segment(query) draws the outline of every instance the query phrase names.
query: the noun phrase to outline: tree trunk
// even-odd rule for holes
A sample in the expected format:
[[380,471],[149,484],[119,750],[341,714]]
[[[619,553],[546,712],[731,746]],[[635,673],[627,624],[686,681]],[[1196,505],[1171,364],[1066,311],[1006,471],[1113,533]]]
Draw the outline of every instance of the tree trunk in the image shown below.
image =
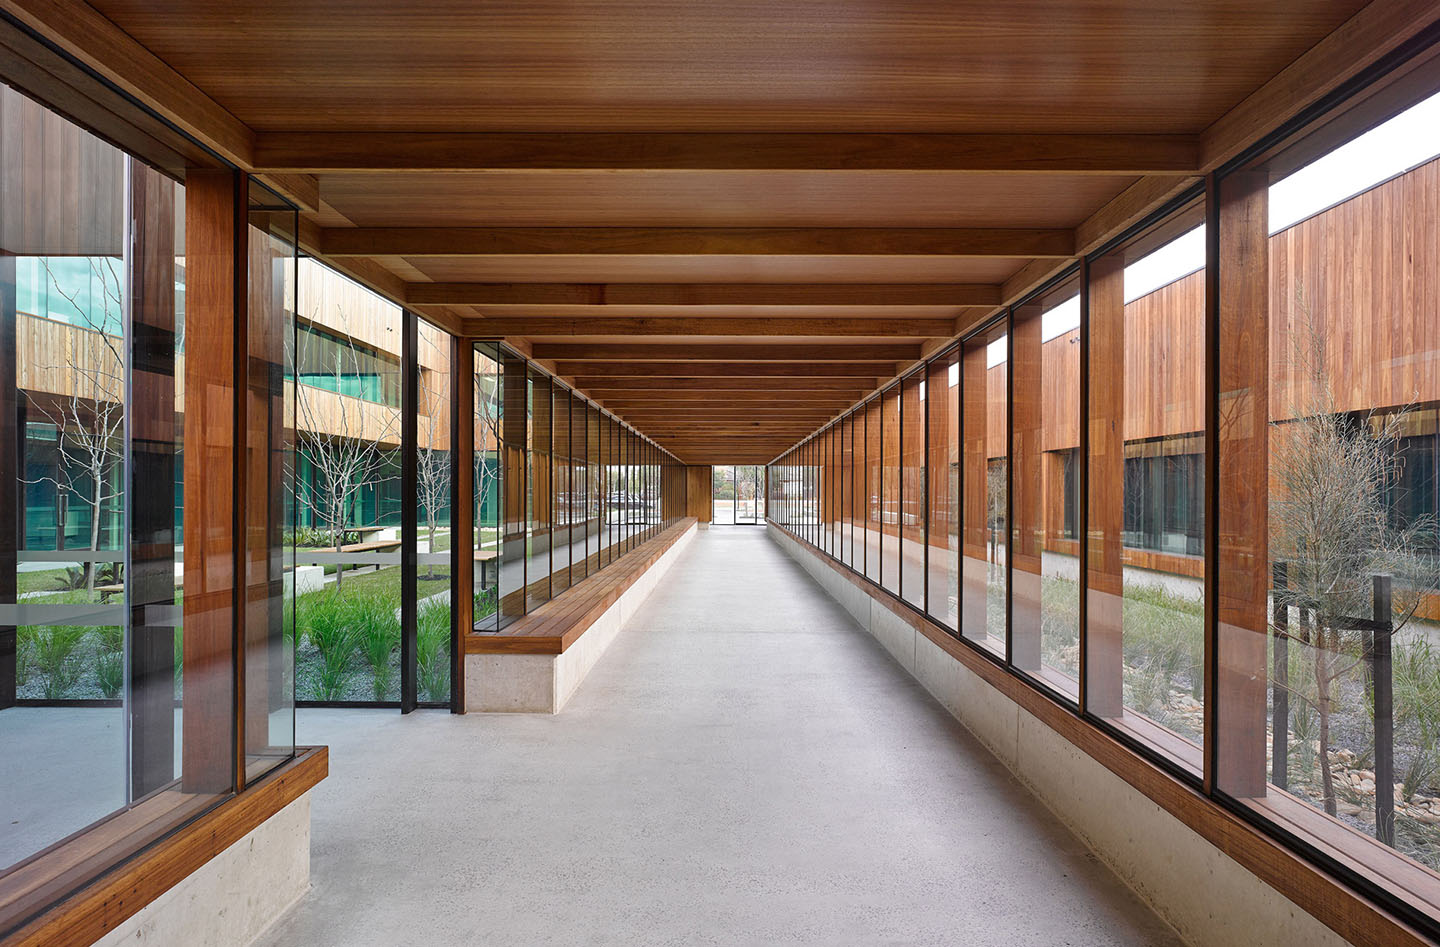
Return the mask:
[[[433,555],[435,551],[435,537],[436,527],[433,521],[427,523],[428,537],[428,553]],[[427,565],[427,573],[426,577],[433,579],[434,575],[434,567],[433,562]]]
[[[343,552],[343,532],[332,527],[332,538],[337,554]],[[341,588],[344,568],[342,564],[337,563],[335,576],[336,578],[336,589],[338,593]]]
[[92,479],[92,520],[90,528],[90,543],[91,559],[84,564],[87,593],[93,595],[96,585],[96,564],[94,560],[94,554],[98,549],[99,543],[103,482],[99,471],[96,471]]
[[1334,780],[1329,758],[1329,732],[1331,705],[1331,695],[1330,664],[1326,647],[1328,638],[1321,629],[1317,629],[1316,640],[1315,664],[1317,691],[1317,709],[1319,720],[1318,752],[1322,779],[1322,795],[1325,812],[1334,817],[1337,813],[1337,807]]

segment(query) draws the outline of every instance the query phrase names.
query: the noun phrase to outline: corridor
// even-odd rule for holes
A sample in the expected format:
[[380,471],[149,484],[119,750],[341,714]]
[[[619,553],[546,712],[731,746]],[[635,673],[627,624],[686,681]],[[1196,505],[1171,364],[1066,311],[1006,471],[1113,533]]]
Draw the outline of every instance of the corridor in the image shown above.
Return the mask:
[[298,741],[331,746],[331,776],[313,791],[312,890],[259,941],[267,945],[790,944],[1178,945],[1174,935],[756,527],[719,527],[702,531],[559,716],[451,715],[360,710],[303,710],[298,715]]

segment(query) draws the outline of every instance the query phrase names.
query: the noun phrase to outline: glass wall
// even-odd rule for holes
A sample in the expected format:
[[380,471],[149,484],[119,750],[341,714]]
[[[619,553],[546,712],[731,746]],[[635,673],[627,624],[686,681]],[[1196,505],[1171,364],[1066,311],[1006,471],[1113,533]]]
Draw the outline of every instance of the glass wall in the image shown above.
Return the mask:
[[927,445],[925,463],[928,504],[927,558],[928,580],[927,612],[949,627],[958,627],[960,556],[960,405],[959,350],[953,348],[929,363],[924,388]]
[[922,611],[926,608],[926,533],[928,518],[928,507],[926,489],[926,405],[927,381],[923,368],[904,379],[900,393],[898,438],[900,445],[899,496],[898,512],[900,591],[903,598]]
[[[295,210],[261,187],[238,197],[234,173],[154,169],[6,86],[0,87],[0,393],[0,826],[0,935],[294,756],[293,576],[285,523],[296,455],[293,390],[296,299]],[[237,335],[229,283],[223,304],[212,299],[220,256],[227,275],[243,272],[248,325]],[[206,335],[242,341],[250,372],[238,381],[232,352],[185,344],[187,329]],[[211,254],[187,253],[187,236],[206,235]],[[244,487],[236,490],[237,440],[244,452]],[[187,272],[193,298],[211,303],[187,312]]]
[[[1080,577],[1074,518],[1079,499],[1073,466],[1079,443],[1080,415],[1079,364],[1080,282],[1078,272],[1013,309],[1011,340],[1011,547],[1014,551],[1011,573],[1012,663],[1073,699],[1078,698]],[[1067,479],[1066,460],[1072,468]]]
[[[1422,68],[1303,135],[1275,138],[1247,164],[1187,193],[904,378],[777,460],[771,469],[773,521],[815,543],[809,488],[817,444],[839,443],[838,520],[856,524],[854,546],[820,537],[820,549],[912,608],[1177,776],[1243,807],[1255,824],[1320,851],[1327,867],[1404,916],[1433,926],[1440,917],[1440,300],[1440,69]],[[792,503],[789,482],[806,484]]]
[[619,559],[623,552],[642,544],[685,515],[683,464],[501,343],[474,343],[475,472],[475,607],[473,632],[493,634]]
[[967,339],[962,346],[962,422],[963,460],[961,633],[1003,656],[1006,651],[1006,575],[1009,498],[1007,431],[1009,415],[1008,384],[1009,341],[1005,319]]
[[1203,207],[1193,202],[1090,263],[1090,432],[1088,525],[1091,547],[1088,563],[1088,684],[1090,709],[1195,773],[1200,771],[1203,730],[1205,569],[1203,556],[1205,440],[1204,393],[1205,312]]
[[[398,703],[400,695],[402,564],[402,398],[365,396],[404,389],[401,342],[407,330],[401,308],[308,257],[299,264],[299,287],[304,306],[301,323],[316,330],[296,333],[295,362],[305,370],[295,375],[296,486],[293,494],[296,694],[300,701],[326,703],[373,702]],[[448,451],[441,450],[417,486],[435,516],[448,518]],[[443,445],[448,443],[448,418],[420,417],[417,430],[426,437],[445,431]],[[431,365],[448,365],[448,350],[441,359],[428,342],[424,356]],[[448,395],[443,409],[426,402],[427,410],[448,410]]]
[[[1214,564],[1218,612],[1217,785],[1257,813],[1322,838],[1326,851],[1360,872],[1384,871],[1432,905],[1439,905],[1440,822],[1433,813],[1440,791],[1440,575],[1440,539],[1434,462],[1440,394],[1440,254],[1440,77],[1431,72],[1420,100],[1346,143],[1331,134],[1283,141],[1218,183],[1219,308],[1218,557]],[[1177,471],[1162,487],[1165,517],[1155,534],[1170,549],[1185,544],[1186,474]],[[1411,870],[1395,875],[1391,852],[1403,853]],[[1254,271],[1225,265],[1235,257],[1251,260]],[[1377,116],[1367,115],[1350,126],[1368,128]]]
[[499,618],[501,533],[504,516],[502,478],[504,466],[502,459],[503,363],[498,347],[487,342],[475,345],[474,364],[474,404],[475,408],[474,445],[474,593],[473,617],[476,630],[499,631]]
[[417,319],[415,474],[416,519],[415,574],[417,698],[420,703],[449,706],[452,636],[452,552],[457,546],[451,527],[451,501],[453,486],[451,358],[451,336],[422,319]]

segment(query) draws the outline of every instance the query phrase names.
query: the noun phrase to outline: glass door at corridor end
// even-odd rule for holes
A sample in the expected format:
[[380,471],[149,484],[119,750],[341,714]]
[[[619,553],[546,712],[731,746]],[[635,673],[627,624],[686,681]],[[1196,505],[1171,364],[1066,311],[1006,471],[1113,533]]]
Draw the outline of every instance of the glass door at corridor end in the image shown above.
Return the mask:
[[764,521],[764,467],[755,465],[725,465],[712,467],[712,523],[716,525],[756,525]]

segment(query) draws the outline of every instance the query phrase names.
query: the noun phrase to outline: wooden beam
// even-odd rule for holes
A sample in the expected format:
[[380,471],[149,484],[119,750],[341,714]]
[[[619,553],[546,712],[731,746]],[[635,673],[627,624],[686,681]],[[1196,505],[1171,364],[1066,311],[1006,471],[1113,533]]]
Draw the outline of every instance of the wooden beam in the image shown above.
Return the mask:
[[674,378],[735,377],[804,377],[825,378],[848,377],[874,379],[878,375],[873,362],[807,364],[801,363],[691,362],[579,362],[561,361],[556,363],[556,374],[578,378],[624,378],[647,377]]
[[847,344],[674,344],[540,343],[533,347],[533,358],[575,361],[701,361],[716,360],[770,362],[802,361],[807,362],[842,361],[891,362],[919,358],[919,344],[873,343],[853,343]]
[[474,338],[601,336],[708,336],[922,338],[946,338],[954,334],[954,319],[842,318],[654,317],[597,317],[591,318],[505,317],[464,320],[463,328],[466,334]]
[[76,0],[0,0],[0,10],[10,15],[92,69],[149,108],[232,163],[249,168],[253,163],[254,131],[91,6]]
[[262,182],[298,206],[302,210],[316,212],[320,210],[320,185],[318,179],[312,175],[291,173],[268,173],[259,178]]
[[829,418],[832,413],[824,409],[767,408],[750,405],[729,406],[720,405],[708,408],[676,408],[648,410],[630,410],[623,412],[624,418],[640,427],[648,423],[666,423],[674,421],[699,422],[724,420],[803,421],[808,423]]
[[[1197,177],[1150,176],[1139,180],[1108,202],[1075,229],[1075,247],[1077,255],[1088,254],[1199,182]],[[1073,261],[1036,259],[1025,265],[1002,285],[1001,295],[1006,304],[1015,302],[1065,269]],[[987,317],[958,319],[960,333],[980,323]]]
[[907,170],[1131,175],[1196,172],[1199,148],[1195,137],[1184,135],[1023,134],[651,133],[484,133],[291,131],[258,134],[254,159],[261,168],[294,172],[510,170],[686,170],[719,171],[827,170],[842,171]]
[[684,255],[743,255],[860,256],[1067,257],[1074,255],[1075,234],[1068,229],[938,228],[721,228],[563,227],[507,228],[419,227],[415,228],[332,228],[325,230],[320,244],[324,256],[383,256],[624,255],[657,256]]
[[1216,170],[1252,144],[1422,32],[1440,23],[1440,12],[1433,0],[1374,0],[1206,129],[1200,139],[1200,171]]
[[874,382],[864,379],[842,377],[832,378],[821,377],[797,378],[744,376],[737,378],[724,377],[708,378],[680,377],[594,377],[585,384],[575,385],[588,394],[599,397],[609,390],[682,392],[767,391],[787,392],[804,391],[843,392],[850,396],[858,391],[862,396],[874,389]]
[[678,307],[689,306],[770,306],[787,305],[841,307],[893,306],[988,306],[1000,304],[1000,287],[995,284],[947,284],[709,283],[432,283],[414,282],[407,284],[405,299],[412,304],[468,305],[482,307],[547,305],[642,306]]
[[1197,177],[1147,177],[1137,181],[1103,206],[1076,229],[1076,254],[1088,254],[1098,249],[1107,241],[1199,182]]
[[[839,398],[819,400],[799,400],[787,397],[782,393],[766,393],[732,392],[703,398],[680,399],[676,398],[657,398],[645,399],[641,397],[623,398],[607,397],[603,399],[604,406],[618,413],[624,414],[630,411],[652,408],[681,410],[691,408],[704,408],[718,403],[736,406],[749,406],[771,408],[803,408],[814,411],[840,411],[854,403],[848,398]],[[739,397],[748,394],[752,397]]]

